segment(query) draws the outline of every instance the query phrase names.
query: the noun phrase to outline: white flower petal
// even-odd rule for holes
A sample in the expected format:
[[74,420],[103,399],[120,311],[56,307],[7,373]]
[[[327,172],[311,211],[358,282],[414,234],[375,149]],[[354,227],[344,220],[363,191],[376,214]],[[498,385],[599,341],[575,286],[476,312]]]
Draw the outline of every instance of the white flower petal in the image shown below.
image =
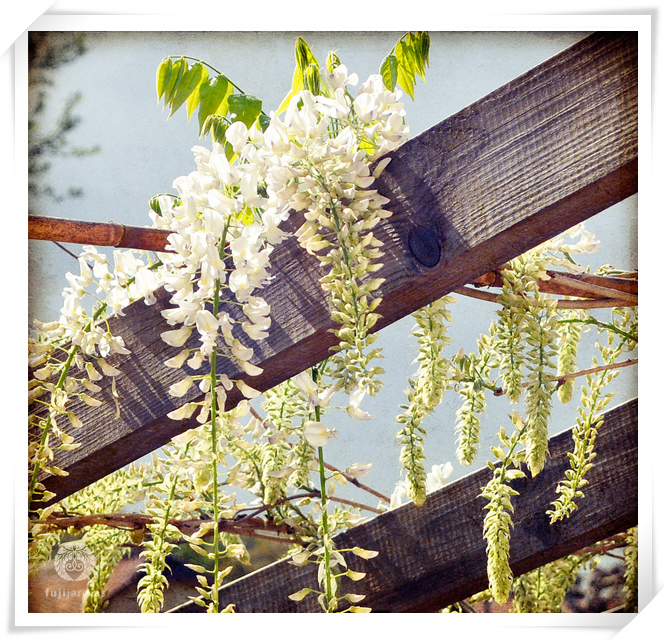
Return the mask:
[[162,340],[172,347],[182,347],[186,342],[193,331],[193,327],[183,327],[179,329],[167,331],[161,333]]
[[261,395],[261,392],[255,389],[248,385],[242,380],[237,380],[236,384],[238,388],[245,398],[254,398]]
[[184,396],[191,387],[193,383],[193,379],[190,375],[184,379],[174,384],[169,387],[169,392],[172,396],[179,397]]
[[307,421],[304,426],[303,434],[306,440],[314,447],[322,447],[327,444],[329,439],[336,436],[337,434],[336,430],[329,428],[325,423],[316,421]]

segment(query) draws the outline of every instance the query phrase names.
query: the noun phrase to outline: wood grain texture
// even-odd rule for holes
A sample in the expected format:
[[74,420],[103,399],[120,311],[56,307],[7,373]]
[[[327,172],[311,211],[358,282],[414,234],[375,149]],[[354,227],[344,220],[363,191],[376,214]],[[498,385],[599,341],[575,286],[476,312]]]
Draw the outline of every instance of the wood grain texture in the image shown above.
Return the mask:
[[[429,495],[424,505],[418,508],[412,503],[385,513],[334,538],[338,549],[358,547],[379,551],[378,556],[368,561],[347,554],[350,569],[368,573],[361,582],[342,584],[342,591],[367,594],[361,604],[372,608],[373,612],[433,612],[487,588],[485,541],[482,537],[485,500],[478,495],[493,475],[488,467],[458,480]],[[513,499],[514,513],[510,549],[510,565],[517,576],[636,525],[638,496],[638,402],[634,399],[605,413],[596,441],[594,466],[587,476],[586,496],[578,501],[579,508],[568,519],[551,525],[545,513],[556,496],[555,489],[568,465],[567,452],[574,450],[571,429],[551,438],[549,459],[540,475],[517,480],[512,485],[520,494]],[[320,612],[315,596],[310,595],[301,602],[294,602],[287,596],[305,587],[316,587],[317,565],[297,567],[282,560],[223,587],[219,595],[223,606],[234,602],[237,612]],[[195,605],[183,605],[177,612],[197,612]]]
[[[378,329],[394,322],[555,235],[637,192],[637,88],[636,35],[631,33],[600,33],[589,37],[418,136],[391,154],[392,160],[375,186],[388,198],[393,216],[374,231],[385,244],[384,266],[377,275],[384,279]],[[168,307],[168,294],[160,290],[154,307],[138,302],[128,308],[124,316],[110,320],[111,331],[122,336],[133,355],[112,360],[122,371],[116,382],[121,404],[118,417],[107,379],[98,397],[106,401],[97,409],[73,401],[70,407],[86,427],[66,430],[83,446],[70,452],[57,451],[54,463],[69,472],[68,476],[41,479],[60,499],[164,444],[194,423],[168,420],[166,413],[197,397],[193,390],[181,400],[168,396],[168,387],[182,378],[184,373],[163,367],[163,361],[179,351],[162,343],[159,333],[170,329],[159,312]],[[265,373],[248,381],[254,387],[263,391],[325,358],[333,342],[328,302],[317,282],[322,273],[316,259],[304,252],[291,237],[272,254],[273,279],[262,293],[271,307],[273,322],[268,339],[256,342],[245,339]],[[245,377],[229,359],[222,359],[229,378]],[[292,231],[299,225],[296,215],[288,223]],[[230,397],[227,408],[240,399]]]

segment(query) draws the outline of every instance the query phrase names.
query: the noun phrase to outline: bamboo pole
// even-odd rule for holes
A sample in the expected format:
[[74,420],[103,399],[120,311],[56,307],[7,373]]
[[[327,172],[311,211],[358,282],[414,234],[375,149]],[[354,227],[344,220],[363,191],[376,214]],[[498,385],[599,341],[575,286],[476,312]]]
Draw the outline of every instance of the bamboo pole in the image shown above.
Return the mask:
[[28,226],[28,238],[36,240],[47,240],[72,243],[129,248],[161,252],[166,251],[167,237],[172,232],[165,230],[125,225],[117,223],[103,223],[29,215]]

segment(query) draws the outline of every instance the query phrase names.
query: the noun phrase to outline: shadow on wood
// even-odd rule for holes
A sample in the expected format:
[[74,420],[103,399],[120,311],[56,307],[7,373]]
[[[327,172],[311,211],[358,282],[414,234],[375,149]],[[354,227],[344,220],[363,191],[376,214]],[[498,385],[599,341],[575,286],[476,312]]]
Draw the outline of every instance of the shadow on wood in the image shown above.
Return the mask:
[[[482,537],[485,500],[478,495],[493,475],[488,467],[456,481],[429,495],[421,508],[411,503],[386,513],[335,537],[337,549],[360,547],[378,551],[380,555],[368,561],[346,554],[350,569],[368,573],[361,582],[342,584],[341,591],[367,594],[361,604],[372,608],[373,612],[433,612],[488,588],[485,543]],[[566,520],[550,524],[545,512],[556,497],[555,489],[568,467],[567,453],[574,450],[571,429],[550,439],[550,457],[543,471],[534,478],[526,477],[511,484],[520,494],[513,499],[514,511],[509,563],[516,576],[637,525],[638,401],[634,399],[605,413],[603,426],[598,430],[595,448],[597,454],[593,468],[586,477],[589,483],[584,489],[585,498],[577,500],[579,508]],[[222,606],[234,603],[238,612],[321,612],[314,594],[298,603],[287,597],[305,587],[317,588],[317,564],[298,567],[282,560],[223,587],[219,595]],[[173,612],[199,612],[192,604],[179,607]]]
[[[385,278],[377,330],[392,323],[636,192],[637,186],[637,50],[635,33],[599,33],[588,37],[400,147],[375,185],[389,199],[393,216],[374,231],[385,244],[384,266],[375,276]],[[69,407],[85,426],[66,430],[82,447],[71,451],[56,450],[54,464],[69,472],[68,476],[41,476],[39,480],[60,499],[167,443],[174,436],[198,424],[194,421],[172,421],[165,414],[200,395],[196,387],[181,400],[169,396],[168,387],[183,378],[183,371],[166,368],[162,362],[180,351],[161,342],[160,333],[170,329],[159,312],[168,307],[168,294],[160,289],[154,307],[138,302],[127,308],[124,316],[109,320],[112,333],[122,335],[132,354],[111,360],[123,372],[117,379],[120,411],[117,415],[109,378],[100,382],[102,406],[94,409],[75,398]],[[256,342],[246,339],[264,373],[248,382],[262,392],[325,358],[333,342],[328,300],[317,283],[321,272],[316,259],[305,253],[291,236],[272,255],[273,280],[262,292],[272,311],[273,324],[268,339]],[[223,358],[229,378],[248,378],[231,360]],[[240,399],[229,395],[227,410]]]

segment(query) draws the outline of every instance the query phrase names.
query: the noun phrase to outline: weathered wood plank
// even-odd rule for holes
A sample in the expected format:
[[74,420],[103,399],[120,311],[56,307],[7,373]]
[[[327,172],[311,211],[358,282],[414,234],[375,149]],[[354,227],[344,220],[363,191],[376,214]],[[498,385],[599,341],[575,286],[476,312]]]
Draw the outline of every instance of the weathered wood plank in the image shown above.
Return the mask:
[[[393,216],[374,232],[386,243],[384,266],[378,275],[385,278],[378,330],[551,237],[637,192],[637,74],[635,33],[592,35],[417,137],[392,154],[392,161],[376,184],[380,192],[389,197]],[[41,479],[60,499],[168,442],[171,437],[189,428],[188,422],[173,422],[165,416],[180,403],[194,400],[195,392],[178,401],[167,394],[168,387],[182,378],[182,373],[162,366],[164,360],[178,352],[162,343],[159,334],[169,328],[159,312],[168,307],[168,295],[160,290],[157,304],[149,308],[139,301],[126,310],[125,316],[110,320],[113,332],[122,335],[133,355],[114,360],[123,373],[117,380],[121,411],[118,418],[108,382],[99,397],[107,402],[95,410],[79,402],[71,407],[86,427],[67,431],[83,446],[76,450],[56,453],[55,464],[69,472],[69,476]],[[321,272],[316,260],[302,251],[292,237],[273,252],[273,280],[263,292],[272,309],[273,323],[268,340],[249,343],[265,373],[249,382],[263,391],[325,358],[333,341],[328,304],[317,283]],[[228,361],[226,372],[232,379],[245,376]]]
[[[357,546],[378,551],[378,556],[368,562],[348,554],[349,568],[368,573],[360,583],[347,582],[342,590],[367,594],[361,604],[371,607],[374,612],[433,612],[487,588],[485,543],[482,537],[485,500],[477,495],[493,475],[488,467],[456,481],[429,495],[424,505],[418,508],[412,503],[379,516],[336,537],[336,545],[340,549]],[[586,496],[578,501],[579,509],[566,520],[552,525],[545,514],[568,465],[567,452],[574,450],[571,428],[550,440],[550,457],[543,471],[533,479],[529,476],[512,484],[521,495],[514,497],[514,523],[510,547],[510,565],[517,576],[637,524],[638,478],[638,401],[634,399],[605,413],[603,426],[598,431],[594,467],[587,476]],[[238,612],[320,612],[314,595],[296,603],[287,596],[305,587],[316,587],[317,564],[298,567],[282,560],[223,587],[220,594],[223,605],[234,603]],[[176,612],[197,612],[195,605],[184,605]]]

